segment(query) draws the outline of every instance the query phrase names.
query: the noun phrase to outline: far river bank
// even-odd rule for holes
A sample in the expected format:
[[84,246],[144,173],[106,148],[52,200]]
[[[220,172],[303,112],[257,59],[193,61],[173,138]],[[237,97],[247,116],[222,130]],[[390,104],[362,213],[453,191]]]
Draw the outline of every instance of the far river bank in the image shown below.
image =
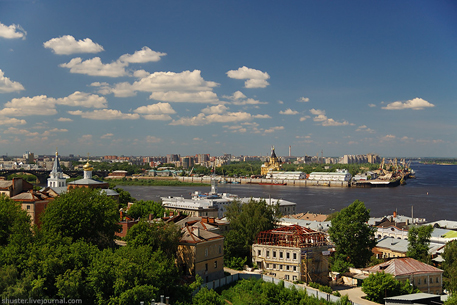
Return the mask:
[[[218,189],[221,193],[225,192],[236,194],[242,197],[250,197],[277,198],[295,202],[297,206],[296,213],[309,212],[327,214],[340,210],[356,200],[362,200],[371,211],[371,216],[379,216],[390,215],[395,211],[403,215],[411,216],[411,211],[413,206],[414,217],[425,218],[429,221],[444,220],[457,220],[457,166],[428,165],[415,163],[411,166],[416,171],[416,179],[407,179],[407,185],[387,188],[370,188],[326,187],[310,186],[306,187],[296,186],[242,184],[219,184]],[[166,196],[183,196],[189,199],[193,191],[209,192],[210,186],[120,186],[138,200],[152,200],[157,201]]]

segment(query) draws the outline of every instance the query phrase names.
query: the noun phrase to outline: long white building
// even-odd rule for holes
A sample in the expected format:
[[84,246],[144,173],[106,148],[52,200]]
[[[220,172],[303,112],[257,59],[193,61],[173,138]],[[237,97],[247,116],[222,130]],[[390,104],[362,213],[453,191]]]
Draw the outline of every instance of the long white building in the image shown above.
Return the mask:
[[352,177],[350,173],[346,170],[338,170],[335,172],[313,172],[309,175],[308,180],[319,181],[350,181]]
[[301,180],[306,178],[306,173],[297,171],[291,171],[287,172],[283,171],[270,171],[266,176],[267,179],[284,180]]
[[[166,208],[171,210],[183,212],[193,216],[203,216],[216,217],[220,218],[224,217],[228,207],[234,200],[238,200],[243,204],[248,203],[251,197],[239,197],[239,196],[227,193],[217,193],[217,180],[211,180],[211,193],[203,194],[197,191],[192,194],[192,198],[176,197],[161,197],[162,205]],[[253,200],[259,201],[263,199],[270,205],[275,205],[279,203],[279,208],[282,215],[296,214],[296,203],[285,200],[272,198],[256,198],[252,197]]]

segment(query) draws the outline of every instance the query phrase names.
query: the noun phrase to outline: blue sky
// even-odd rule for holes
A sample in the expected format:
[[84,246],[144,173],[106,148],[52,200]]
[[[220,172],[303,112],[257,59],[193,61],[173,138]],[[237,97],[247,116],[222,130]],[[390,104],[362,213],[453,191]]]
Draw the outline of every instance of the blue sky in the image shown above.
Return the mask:
[[124,155],[154,156],[175,153],[188,156],[197,153],[247,155],[268,155],[273,144],[278,155],[286,155],[291,144],[293,156],[315,155],[323,150],[325,156],[374,153],[384,156],[424,156],[457,157],[457,4],[453,1],[41,1],[0,1],[0,154],[21,155],[26,151],[42,154],[52,154],[58,146],[59,154]]

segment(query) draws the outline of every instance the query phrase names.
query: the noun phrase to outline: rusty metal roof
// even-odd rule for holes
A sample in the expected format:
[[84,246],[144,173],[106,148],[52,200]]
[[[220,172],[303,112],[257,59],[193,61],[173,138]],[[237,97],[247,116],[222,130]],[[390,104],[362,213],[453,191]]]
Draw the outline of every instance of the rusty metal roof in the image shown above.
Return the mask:
[[412,258],[406,257],[408,258],[399,258],[393,259],[383,263],[364,269],[364,270],[372,273],[379,272],[384,272],[389,273],[396,277],[404,275],[424,273],[441,273],[444,271],[442,270],[427,264],[423,263]]
[[265,245],[272,245],[303,248],[304,247],[313,247],[318,246],[327,245],[327,241],[325,233],[318,232],[308,228],[297,225],[292,225],[290,226],[284,226],[279,228],[261,232],[257,236],[257,243]]

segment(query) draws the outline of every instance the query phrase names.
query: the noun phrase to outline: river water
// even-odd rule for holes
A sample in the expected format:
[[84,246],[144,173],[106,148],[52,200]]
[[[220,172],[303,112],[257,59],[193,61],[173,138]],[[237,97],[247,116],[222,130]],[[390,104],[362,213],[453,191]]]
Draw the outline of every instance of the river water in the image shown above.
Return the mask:
[[[411,166],[416,171],[416,179],[407,179],[407,185],[387,188],[348,188],[326,187],[308,187],[288,186],[227,184],[218,186],[218,191],[236,194],[242,197],[248,197],[279,198],[297,203],[296,209],[298,213],[307,212],[328,214],[342,209],[356,200],[363,201],[370,211],[370,215],[376,217],[390,215],[395,211],[402,215],[410,216],[413,208],[414,217],[424,218],[428,221],[445,220],[457,220],[457,165],[426,165],[414,162]],[[152,200],[156,201],[165,196],[183,196],[189,199],[192,192],[198,190],[204,193],[211,191],[209,187],[134,186],[119,186],[124,190],[129,191],[133,197],[139,200]]]

